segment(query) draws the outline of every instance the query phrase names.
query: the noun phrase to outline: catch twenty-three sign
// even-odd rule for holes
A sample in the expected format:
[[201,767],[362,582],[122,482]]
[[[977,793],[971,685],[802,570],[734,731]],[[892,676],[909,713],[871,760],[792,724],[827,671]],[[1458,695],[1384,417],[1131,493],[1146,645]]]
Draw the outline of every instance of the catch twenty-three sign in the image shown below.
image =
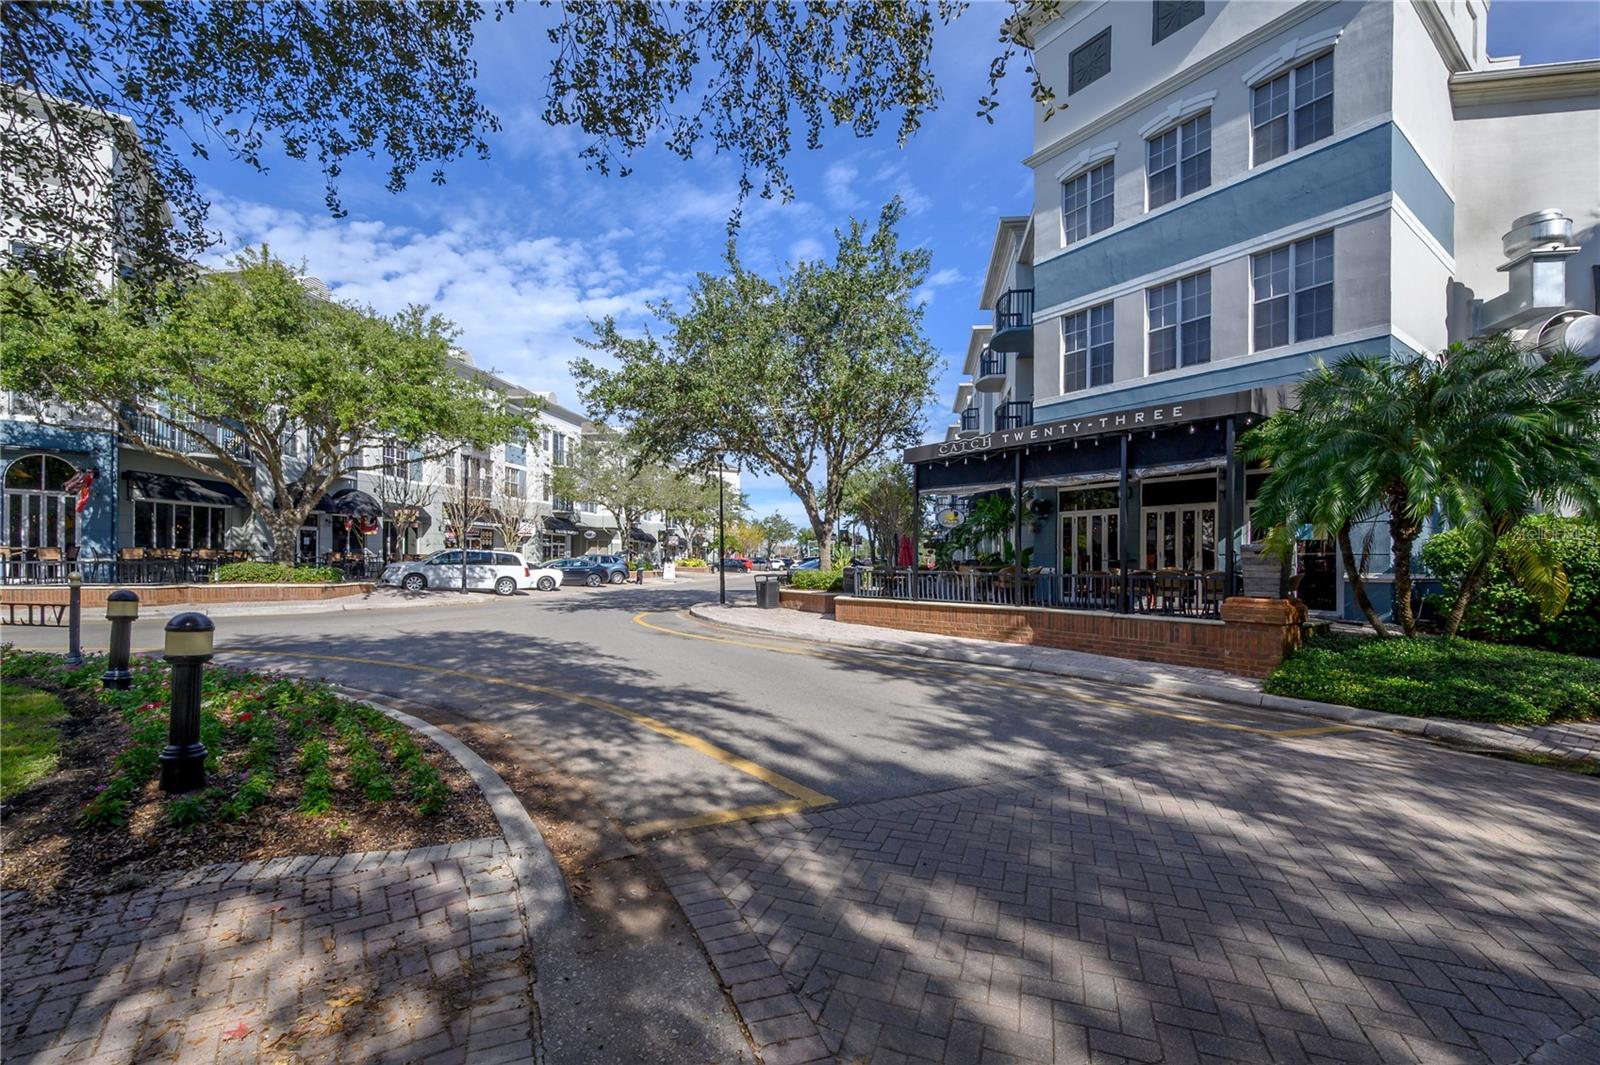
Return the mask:
[[905,451],[903,460],[911,464],[966,456],[981,455],[1018,448],[1126,432],[1154,430],[1167,426],[1248,413],[1267,414],[1279,408],[1283,399],[1276,389],[1258,389],[1082,416],[915,447]]

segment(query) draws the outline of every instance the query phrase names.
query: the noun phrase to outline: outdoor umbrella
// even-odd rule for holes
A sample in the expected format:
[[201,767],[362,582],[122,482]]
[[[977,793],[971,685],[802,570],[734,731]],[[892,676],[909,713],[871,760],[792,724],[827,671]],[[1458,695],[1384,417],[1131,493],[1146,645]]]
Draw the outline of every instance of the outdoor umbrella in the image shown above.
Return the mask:
[[914,563],[913,549],[911,538],[907,536],[899,536],[899,541],[897,565],[901,567],[911,567]]

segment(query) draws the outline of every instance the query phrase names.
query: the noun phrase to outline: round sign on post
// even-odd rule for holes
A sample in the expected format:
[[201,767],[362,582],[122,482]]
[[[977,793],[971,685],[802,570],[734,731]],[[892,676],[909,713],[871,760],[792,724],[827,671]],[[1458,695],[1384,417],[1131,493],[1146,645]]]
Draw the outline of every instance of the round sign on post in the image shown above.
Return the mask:
[[583,535],[585,540],[592,541],[596,538],[596,534],[594,530],[590,529],[585,529]]
[[946,529],[955,529],[964,523],[964,517],[960,512],[952,508],[947,508],[939,512],[937,518],[939,524]]

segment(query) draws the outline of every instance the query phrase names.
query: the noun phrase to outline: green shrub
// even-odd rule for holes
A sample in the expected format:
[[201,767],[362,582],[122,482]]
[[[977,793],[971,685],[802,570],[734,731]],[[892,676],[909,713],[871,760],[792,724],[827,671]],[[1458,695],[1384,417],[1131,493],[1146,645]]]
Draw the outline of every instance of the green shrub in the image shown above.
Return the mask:
[[[1490,566],[1487,576],[1470,603],[1459,634],[1493,642],[1526,644],[1574,654],[1600,656],[1600,526],[1580,519],[1545,515],[1523,520],[1505,537]],[[1542,618],[1537,604],[1512,578],[1507,563],[1507,548],[1514,549],[1519,539],[1538,538],[1553,547],[1555,557],[1567,574],[1571,593],[1561,613],[1548,620]],[[1472,559],[1463,534],[1453,530],[1433,536],[1422,550],[1423,562],[1445,589],[1430,600],[1441,614],[1447,612]]]
[[700,569],[707,568],[708,564],[704,559],[682,559],[675,562],[676,566],[680,568]]
[[790,576],[790,586],[798,590],[827,591],[840,591],[843,586],[843,573],[839,570],[808,570],[792,570]]
[[213,571],[212,581],[223,583],[323,583],[339,581],[341,573],[334,567],[300,566],[293,567],[282,563],[256,562],[237,562],[220,565]]
[[1600,716],[1600,662],[1537,649],[1438,637],[1392,638],[1340,635],[1317,636],[1285,660],[1266,681],[1266,692],[1410,716],[1428,716],[1527,725]]

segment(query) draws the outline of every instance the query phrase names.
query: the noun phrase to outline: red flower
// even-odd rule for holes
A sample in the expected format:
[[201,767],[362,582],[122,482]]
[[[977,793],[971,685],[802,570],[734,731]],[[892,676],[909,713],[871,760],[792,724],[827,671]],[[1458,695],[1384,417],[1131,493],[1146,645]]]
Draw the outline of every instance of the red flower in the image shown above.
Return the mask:
[[240,723],[247,722],[252,719],[252,714],[249,712],[243,712],[237,716],[236,721]]

